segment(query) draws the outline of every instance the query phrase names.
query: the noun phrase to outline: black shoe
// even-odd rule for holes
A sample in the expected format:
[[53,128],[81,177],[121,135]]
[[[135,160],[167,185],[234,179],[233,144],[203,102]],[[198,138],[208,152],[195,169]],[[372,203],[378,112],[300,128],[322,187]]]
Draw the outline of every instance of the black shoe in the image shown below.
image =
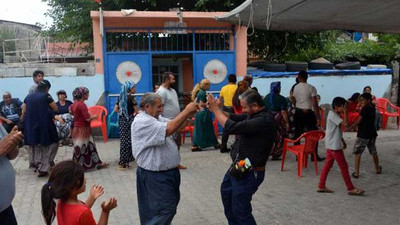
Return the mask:
[[[281,160],[280,156],[272,156],[271,159],[272,161],[276,161]],[[297,160],[297,159],[296,158],[296,160]]]
[[198,152],[203,150],[201,148],[197,146],[193,146],[191,149],[192,152]]
[[226,153],[231,151],[231,149],[226,147],[222,147],[220,150],[220,153]]
[[43,172],[39,171],[38,177],[43,177],[48,176],[48,172]]
[[[325,157],[320,157],[318,154],[317,156],[317,160],[318,162],[321,161],[325,160]],[[314,157],[312,155],[311,157],[311,161],[314,161]]]

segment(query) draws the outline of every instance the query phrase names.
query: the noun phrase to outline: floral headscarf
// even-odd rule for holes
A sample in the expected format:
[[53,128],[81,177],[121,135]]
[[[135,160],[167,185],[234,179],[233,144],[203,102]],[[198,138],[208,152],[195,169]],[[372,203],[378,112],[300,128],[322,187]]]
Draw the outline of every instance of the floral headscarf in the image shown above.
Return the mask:
[[82,86],[80,87],[75,88],[75,89],[72,94],[73,96],[73,100],[76,101],[74,100],[78,100],[82,99],[82,98],[84,95],[89,93],[89,92],[88,88]]
[[128,109],[127,105],[128,99],[128,95],[131,89],[137,85],[135,83],[130,81],[126,81],[125,83],[121,85],[120,97],[119,106],[119,114],[123,115],[126,117],[128,117]]
[[270,85],[270,94],[269,101],[271,105],[271,108],[274,108],[273,99],[274,95],[277,94],[281,87],[281,82],[277,81],[278,82],[272,82]]

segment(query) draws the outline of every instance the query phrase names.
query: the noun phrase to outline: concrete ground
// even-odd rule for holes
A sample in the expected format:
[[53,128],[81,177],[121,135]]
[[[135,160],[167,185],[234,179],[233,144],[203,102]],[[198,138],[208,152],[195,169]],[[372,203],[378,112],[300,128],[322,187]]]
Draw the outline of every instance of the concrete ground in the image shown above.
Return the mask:
[[[293,154],[288,154],[284,172],[280,171],[281,161],[268,161],[266,169],[266,178],[253,198],[253,213],[258,224],[265,225],[274,225],[278,224],[291,225],[310,225],[314,224],[341,225],[389,225],[400,224],[400,132],[393,127],[387,131],[379,131],[377,142],[378,152],[383,170],[381,175],[375,174],[372,159],[367,152],[363,153],[360,178],[353,180],[355,186],[365,189],[365,196],[348,196],[338,166],[335,164],[328,178],[327,186],[336,192],[332,194],[322,194],[316,192],[319,176],[315,176],[313,164],[309,164],[308,168],[304,169],[302,178],[297,177],[297,163]],[[176,216],[173,221],[173,225],[212,225],[227,224],[223,211],[219,190],[223,176],[230,164],[229,154],[222,154],[218,151],[190,152],[190,144],[186,143],[181,150],[182,164],[188,166],[188,170],[181,170],[181,199]],[[135,163],[132,169],[120,171],[117,166],[119,155],[119,139],[113,139],[104,144],[101,139],[97,137],[96,141],[99,153],[103,161],[110,163],[110,168],[86,173],[88,188],[95,184],[102,184],[105,188],[105,193],[95,204],[92,209],[97,220],[100,214],[100,203],[110,197],[117,197],[119,206],[111,212],[109,224],[118,224],[122,225],[139,224],[135,179]],[[17,191],[13,204],[19,225],[28,225],[45,224],[41,214],[40,191],[47,178],[39,178],[28,169],[28,159],[26,151],[21,149],[19,157],[13,161],[17,179]],[[351,153],[356,133],[345,133],[345,139],[349,145],[345,153],[350,168],[350,172],[354,172],[354,157]],[[72,158],[72,147],[63,147],[59,149],[56,162]],[[320,152],[324,155],[324,146],[323,141],[320,145]],[[86,193],[80,196],[80,200],[86,200]],[[318,165],[321,172],[323,161]]]

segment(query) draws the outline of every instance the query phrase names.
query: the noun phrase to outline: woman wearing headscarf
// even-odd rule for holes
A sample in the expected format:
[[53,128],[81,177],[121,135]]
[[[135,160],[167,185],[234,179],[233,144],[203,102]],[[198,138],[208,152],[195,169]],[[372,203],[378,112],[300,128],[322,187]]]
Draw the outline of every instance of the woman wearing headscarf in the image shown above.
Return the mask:
[[59,101],[55,104],[57,104],[58,110],[55,114],[55,115],[54,119],[58,134],[59,138],[59,147],[60,147],[64,146],[62,145],[68,143],[69,146],[72,146],[72,143],[70,139],[71,127],[71,126],[73,122],[73,117],[69,112],[69,108],[73,103],[70,101],[65,98],[67,98],[66,91],[64,90],[60,90],[56,93]]
[[118,118],[120,133],[120,156],[119,165],[120,171],[130,167],[129,163],[135,160],[132,154],[131,133],[131,125],[133,121],[135,116],[138,112],[137,102],[133,95],[136,91],[136,84],[130,81],[126,81],[122,86],[121,84],[121,89],[119,99],[115,106],[114,111],[118,112],[119,116]]
[[70,110],[74,117],[74,124],[72,132],[72,137],[74,149],[73,154],[73,160],[83,166],[86,171],[94,169],[100,169],[109,165],[101,161],[97,151],[96,146],[92,137],[91,132],[90,121],[97,119],[97,115],[90,115],[88,108],[84,102],[89,98],[89,90],[85,87],[77,87],[73,92],[74,103],[71,105]]
[[206,92],[210,87],[210,82],[208,79],[204,79],[196,85],[192,92],[192,100],[199,102],[200,111],[196,113],[195,118],[194,130],[193,135],[193,142],[192,151],[200,151],[204,148],[213,146],[217,149],[221,148],[221,144],[219,144],[215,135],[214,130],[211,113],[206,106],[206,96],[207,96]]
[[24,125],[24,143],[26,146],[29,158],[29,168],[34,170],[35,172],[38,171],[38,177],[47,176],[51,166],[55,165],[53,161],[56,155],[58,148],[58,136],[55,124],[53,123],[54,114],[58,109],[56,104],[51,96],[48,92],[51,86],[50,81],[44,80],[39,82],[36,91],[27,96],[24,101],[26,109],[25,116],[23,121]]
[[258,91],[257,87],[252,87],[253,80],[253,76],[251,74],[247,74],[243,77],[243,81],[246,81],[247,82],[250,89],[254,89],[252,90]]
[[281,82],[272,82],[270,86],[270,93],[264,97],[264,102],[265,106],[273,113],[278,126],[277,134],[274,146],[270,153],[272,160],[278,160],[282,153],[283,147],[283,142],[289,128],[289,122],[287,113],[288,105],[286,98],[280,95],[281,87]]

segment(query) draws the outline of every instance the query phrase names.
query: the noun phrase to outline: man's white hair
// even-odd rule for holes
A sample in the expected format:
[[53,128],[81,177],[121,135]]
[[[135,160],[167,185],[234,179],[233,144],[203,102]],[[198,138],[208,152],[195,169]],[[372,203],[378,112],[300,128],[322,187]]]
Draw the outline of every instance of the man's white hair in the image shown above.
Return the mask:
[[11,96],[11,93],[9,91],[5,91],[3,94],[3,97],[8,96],[12,97]]

